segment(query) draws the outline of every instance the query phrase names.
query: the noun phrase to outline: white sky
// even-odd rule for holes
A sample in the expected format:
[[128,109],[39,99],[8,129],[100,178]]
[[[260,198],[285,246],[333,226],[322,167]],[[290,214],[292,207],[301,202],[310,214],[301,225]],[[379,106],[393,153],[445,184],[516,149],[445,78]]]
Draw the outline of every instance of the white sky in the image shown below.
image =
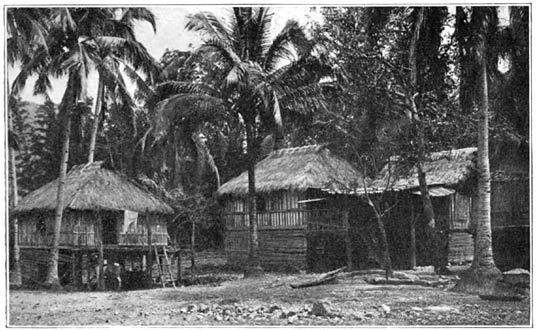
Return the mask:
[[[156,16],[157,31],[156,35],[149,23],[141,23],[136,26],[135,31],[138,40],[143,43],[153,57],[158,60],[164,53],[166,49],[176,49],[183,50],[194,49],[200,45],[202,41],[201,37],[198,33],[185,31],[185,27],[187,19],[187,15],[201,11],[209,11],[219,15],[225,16],[231,8],[230,6],[221,7],[205,5],[191,6],[177,6],[159,5],[161,6],[149,7]],[[287,20],[292,18],[303,24],[313,20],[317,20],[320,15],[310,11],[310,6],[288,6],[282,7],[272,7],[274,14],[274,30],[279,31]],[[57,104],[61,101],[66,83],[66,78],[61,79],[52,79],[52,88],[49,93],[53,102]],[[21,94],[22,100],[32,101],[38,103],[43,103],[45,99],[41,96],[34,96],[32,91],[35,78],[30,78],[28,81],[24,90]],[[96,95],[98,77],[96,73],[92,73],[88,80],[88,93],[90,97]],[[10,82],[14,79],[18,72],[18,68],[12,67],[8,69],[8,77]]]

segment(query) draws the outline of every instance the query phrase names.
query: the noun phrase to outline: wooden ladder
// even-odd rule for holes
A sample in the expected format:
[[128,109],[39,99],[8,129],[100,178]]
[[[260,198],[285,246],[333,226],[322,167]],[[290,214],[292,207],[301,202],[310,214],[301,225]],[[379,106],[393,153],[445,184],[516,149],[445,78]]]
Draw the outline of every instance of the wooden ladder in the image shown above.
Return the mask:
[[170,282],[176,290],[175,280],[171,271],[171,264],[167,252],[166,247],[162,246],[163,253],[158,253],[158,249],[156,245],[154,248],[155,252],[155,256],[158,268],[159,275],[161,283],[164,288],[166,283]]

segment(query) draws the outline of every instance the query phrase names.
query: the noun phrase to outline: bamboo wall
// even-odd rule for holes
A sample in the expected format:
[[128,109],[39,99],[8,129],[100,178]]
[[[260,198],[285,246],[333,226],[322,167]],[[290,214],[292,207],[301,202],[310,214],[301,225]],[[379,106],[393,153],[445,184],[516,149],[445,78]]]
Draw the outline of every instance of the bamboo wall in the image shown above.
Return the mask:
[[506,181],[492,181],[491,190],[492,228],[498,228],[528,226],[530,225],[530,217],[529,213],[530,207],[530,187],[528,179],[513,179]]
[[[313,261],[308,261],[308,254],[314,251],[309,248],[317,245],[318,234],[322,237],[322,233],[342,231],[341,212],[332,203],[310,205],[306,200],[316,196],[313,192],[276,191],[270,194],[260,194],[258,200],[258,211],[257,215],[259,246],[259,256],[263,267],[274,269],[289,267],[296,269],[307,269]],[[232,198],[224,202],[224,216],[226,228],[225,245],[228,261],[233,264],[244,263],[247,259],[249,247],[249,217],[246,199]],[[330,259],[328,255],[324,255],[326,259]]]
[[[97,219],[95,213],[83,211],[65,211],[61,227],[60,246],[69,247],[96,247],[100,236],[98,232]],[[20,245],[29,247],[50,246],[52,238],[47,235],[46,227],[52,228],[54,219],[53,213],[34,213],[22,215],[18,217],[19,227],[19,232],[18,236]],[[115,235],[117,236],[115,243],[121,245],[136,246],[148,244],[147,228],[145,222],[145,217],[141,215],[136,226],[123,233],[118,231],[122,221],[123,212],[102,212],[107,215],[103,218],[103,222],[116,222],[117,227]],[[164,218],[160,216],[151,216],[152,242],[155,245],[168,245],[168,236],[166,223]]]

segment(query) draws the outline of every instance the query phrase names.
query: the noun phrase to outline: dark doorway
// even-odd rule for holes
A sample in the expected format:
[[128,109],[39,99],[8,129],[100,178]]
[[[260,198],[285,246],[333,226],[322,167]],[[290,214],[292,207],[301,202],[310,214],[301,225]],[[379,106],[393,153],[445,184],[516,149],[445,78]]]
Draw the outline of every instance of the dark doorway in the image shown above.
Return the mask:
[[104,215],[103,216],[102,222],[103,232],[103,244],[108,245],[113,245],[118,244],[117,221],[116,217],[113,217],[115,216],[110,214],[106,214]]

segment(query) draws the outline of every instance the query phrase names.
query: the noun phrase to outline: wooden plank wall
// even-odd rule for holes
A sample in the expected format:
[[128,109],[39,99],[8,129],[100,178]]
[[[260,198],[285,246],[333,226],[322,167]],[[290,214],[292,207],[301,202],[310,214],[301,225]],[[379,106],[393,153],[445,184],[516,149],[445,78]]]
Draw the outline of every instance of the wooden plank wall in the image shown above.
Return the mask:
[[[259,257],[263,268],[274,270],[289,268],[297,270],[306,270],[306,266],[307,248],[306,233],[304,228],[285,229],[265,228],[259,230],[258,234],[259,242]],[[246,229],[235,229],[226,231],[225,246],[228,262],[235,265],[243,264],[247,262],[249,246],[249,231]]]

